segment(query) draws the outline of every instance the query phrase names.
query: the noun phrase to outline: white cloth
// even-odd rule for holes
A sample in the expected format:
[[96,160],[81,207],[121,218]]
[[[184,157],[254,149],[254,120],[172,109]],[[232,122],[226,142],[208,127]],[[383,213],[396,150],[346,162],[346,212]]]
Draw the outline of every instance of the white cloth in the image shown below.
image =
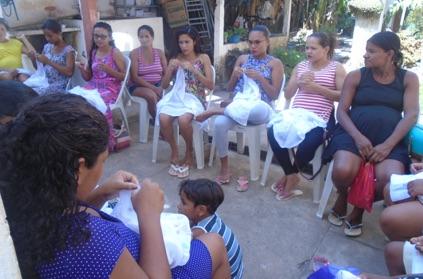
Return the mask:
[[336,279],[358,279],[360,278],[356,276],[350,272],[345,270],[341,270],[339,271],[338,271],[336,275]]
[[[411,198],[408,191],[408,186],[407,186],[409,182],[419,179],[423,179],[423,172],[418,173],[410,175],[404,175],[392,174],[390,180],[390,184],[389,188],[390,192],[390,197],[393,202],[394,202]],[[421,196],[418,196],[419,200],[421,199]]]
[[257,104],[262,103],[269,107],[269,110],[272,110],[269,104],[261,100],[260,90],[256,82],[250,78],[243,74],[244,83],[242,92],[237,92],[233,100],[225,109],[225,115],[231,118],[238,123],[243,126],[247,126],[248,121],[249,117],[251,111]]
[[418,251],[415,247],[415,245],[410,243],[411,242],[406,241],[404,244],[403,253],[403,262],[405,267],[406,273],[407,274],[419,274],[423,273],[423,257],[422,253]]
[[[162,213],[160,217],[160,222],[167,256],[170,267],[171,268],[184,265],[188,262],[190,255],[190,248],[192,236],[191,230],[188,218],[185,215],[172,213]],[[133,208],[131,200],[131,190],[124,190],[119,193],[119,200],[115,206],[111,215],[120,220],[130,229],[139,234],[139,227],[137,214]]]
[[105,103],[98,90],[96,89],[87,89],[80,86],[77,86],[68,91],[68,92],[72,94],[78,95],[86,99],[89,103],[95,107],[101,112],[105,114],[107,110],[107,107]]
[[37,70],[27,79],[24,82],[25,85],[32,88],[45,88],[49,86],[49,83],[46,74],[44,70],[44,67],[42,63],[38,61],[36,61],[37,66]]
[[197,97],[192,94],[186,92],[185,78],[185,74],[182,68],[179,67],[177,71],[175,83],[171,90],[166,94],[163,97],[157,104],[156,125],[160,124],[159,123],[159,116],[161,113],[172,116],[176,117],[188,113],[194,114],[194,117],[205,111],[202,103]]
[[273,126],[273,130],[275,138],[281,148],[293,148],[299,145],[304,139],[306,134],[311,130],[318,127],[326,128],[326,122],[314,113],[308,110],[301,108],[293,108],[285,110],[273,115],[273,117],[268,124],[268,128]]

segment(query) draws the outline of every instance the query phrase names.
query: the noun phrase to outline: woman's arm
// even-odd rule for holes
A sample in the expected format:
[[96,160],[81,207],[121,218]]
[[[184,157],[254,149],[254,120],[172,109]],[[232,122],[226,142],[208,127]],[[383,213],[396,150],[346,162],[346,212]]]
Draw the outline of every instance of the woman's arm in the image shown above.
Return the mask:
[[285,99],[289,100],[290,99],[295,95],[298,89],[297,76],[297,71],[298,65],[296,65],[292,72],[289,80],[287,85],[284,90],[284,93]]
[[385,159],[396,145],[405,137],[412,127],[417,121],[419,113],[419,81],[417,76],[414,72],[407,71],[404,80],[405,91],[404,92],[403,102],[404,116],[399,122],[392,133],[385,141],[374,148],[370,159],[374,162],[379,162]]
[[58,71],[59,73],[68,77],[72,76],[74,70],[75,60],[75,52],[73,51],[69,51],[66,55],[66,65],[62,65],[55,63],[49,59],[43,54],[39,55],[37,55],[37,60],[46,65],[49,65]]
[[122,81],[124,80],[126,72],[126,66],[125,59],[123,55],[118,48],[114,48],[112,54],[113,55],[113,59],[115,62],[117,66],[118,70],[116,70],[109,66],[105,64],[100,64],[100,68],[108,74]]
[[179,66],[180,64],[179,60],[175,59],[171,59],[169,62],[169,64],[166,69],[164,76],[163,75],[161,86],[165,89],[169,87],[170,81],[174,74],[176,70]]
[[232,92],[234,89],[236,84],[240,78],[243,73],[243,71],[241,67],[245,62],[248,56],[249,55],[243,55],[239,56],[235,63],[233,71],[227,85],[227,90]]
[[337,118],[339,122],[348,134],[352,137],[355,142],[360,153],[363,158],[370,156],[372,148],[371,142],[363,135],[360,132],[350,118],[348,113],[353,100],[355,96],[358,85],[360,81],[361,75],[360,70],[356,70],[351,72],[346,76],[344,84],[341,91],[341,95],[340,100],[337,111]]
[[250,69],[247,69],[245,72],[247,76],[257,81],[259,81],[267,95],[273,100],[277,99],[280,93],[281,87],[284,71],[282,62],[278,59],[275,58],[270,61],[270,65],[272,68],[272,72],[271,81],[267,80],[263,75],[263,74],[258,71]]
[[167,59],[164,52],[163,51],[158,49],[160,57],[160,61],[162,66],[163,72],[162,71],[162,76],[164,75],[167,67]]
[[190,69],[193,74],[194,74],[195,78],[199,80],[207,89],[212,90],[214,89],[214,83],[212,71],[211,66],[211,62],[208,56],[209,55],[201,54],[199,58],[204,66],[204,75],[198,70],[191,66]]

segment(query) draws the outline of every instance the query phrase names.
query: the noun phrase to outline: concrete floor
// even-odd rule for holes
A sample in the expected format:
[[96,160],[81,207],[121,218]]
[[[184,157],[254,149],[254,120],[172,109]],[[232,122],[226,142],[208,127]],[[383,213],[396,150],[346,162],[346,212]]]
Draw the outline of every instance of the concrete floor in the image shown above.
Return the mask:
[[[259,182],[250,182],[250,190],[241,194],[235,190],[236,176],[249,174],[248,157],[234,152],[230,152],[230,163],[234,179],[229,186],[224,186],[225,196],[225,201],[218,210],[225,223],[230,226],[237,236],[244,251],[245,278],[306,278],[311,272],[311,266],[307,261],[316,255],[323,256],[329,259],[331,263],[342,266],[354,266],[363,271],[380,274],[387,274],[383,254],[383,249],[386,242],[377,222],[383,206],[379,203],[375,204],[372,214],[365,214],[364,221],[364,232],[362,236],[354,239],[344,236],[342,228],[331,226],[326,219],[320,220],[316,216],[317,205],[312,202],[311,198],[312,192],[311,183],[303,180],[299,187],[304,191],[304,195],[289,201],[283,202],[276,200],[269,186],[282,174],[281,169],[277,165],[272,165],[269,174],[267,187],[260,186]],[[169,207],[166,211],[175,212],[178,201],[178,184],[180,180],[167,174],[170,149],[167,143],[163,141],[159,142],[158,160],[156,164],[151,162],[152,154],[152,138],[153,130],[151,126],[149,144],[138,143],[138,120],[136,116],[129,119],[133,143],[131,147],[120,152],[112,154],[106,164],[105,176],[120,169],[128,170],[136,174],[140,179],[148,177],[159,183],[164,188],[166,201]],[[214,179],[217,175],[219,163],[215,159],[215,164],[211,168],[207,166],[202,170],[192,169],[190,178],[207,178]],[[209,146],[205,146],[206,160],[208,159]],[[181,137],[181,157],[184,149],[184,143]]]

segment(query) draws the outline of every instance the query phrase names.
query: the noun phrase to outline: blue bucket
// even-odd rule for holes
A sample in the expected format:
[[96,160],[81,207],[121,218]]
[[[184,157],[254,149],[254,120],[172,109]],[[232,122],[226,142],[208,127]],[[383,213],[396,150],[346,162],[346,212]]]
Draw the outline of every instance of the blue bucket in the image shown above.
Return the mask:
[[417,124],[410,130],[409,135],[409,139],[410,149],[411,153],[418,155],[423,156],[423,125],[421,124]]

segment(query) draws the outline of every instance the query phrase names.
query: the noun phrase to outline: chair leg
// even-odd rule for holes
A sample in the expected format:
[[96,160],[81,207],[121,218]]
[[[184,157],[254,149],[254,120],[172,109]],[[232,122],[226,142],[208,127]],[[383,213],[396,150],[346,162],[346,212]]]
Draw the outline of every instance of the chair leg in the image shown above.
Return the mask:
[[130,133],[129,125],[126,114],[123,103],[119,104],[119,108],[121,112],[123,120],[124,120],[124,123],[128,133],[129,135]]
[[213,166],[213,162],[215,155],[215,151],[216,145],[215,138],[213,135],[212,140],[211,146],[210,148],[209,163],[208,162],[209,167],[212,167]]
[[204,146],[203,135],[203,131],[202,131],[199,123],[193,123],[193,143],[197,166],[198,169],[203,169],[204,167]]
[[259,179],[260,157],[260,130],[259,130],[254,127],[255,128],[249,128],[247,134],[248,132],[248,139],[250,166],[250,178],[253,182]]
[[[313,191],[313,202],[317,204],[320,201],[321,187],[323,187],[323,179],[324,175],[322,175],[323,171],[324,171],[323,166],[319,173],[314,179],[312,183]],[[313,171],[314,172],[318,170],[319,169],[322,162],[321,157],[322,159],[323,145],[322,145],[320,146],[319,146],[312,161]]]
[[146,102],[140,102],[139,105],[139,141],[142,143],[146,143],[148,142],[149,124],[149,115]]
[[269,145],[267,152],[266,158],[263,170],[260,184],[264,187],[266,186],[266,184],[267,178],[271,163],[273,156],[273,152],[270,146]]
[[160,126],[156,125],[154,126],[153,143],[152,158],[152,162],[155,163],[156,163],[157,159],[157,153],[158,145],[160,130]]
[[237,132],[236,134],[237,140],[237,153],[242,154],[244,153],[245,147],[245,134],[241,132]]
[[323,190],[318,209],[316,216],[319,218],[323,218],[323,216],[325,209],[326,209],[329,198],[332,191],[333,185],[332,177],[333,165],[333,161],[332,161],[329,166]]

